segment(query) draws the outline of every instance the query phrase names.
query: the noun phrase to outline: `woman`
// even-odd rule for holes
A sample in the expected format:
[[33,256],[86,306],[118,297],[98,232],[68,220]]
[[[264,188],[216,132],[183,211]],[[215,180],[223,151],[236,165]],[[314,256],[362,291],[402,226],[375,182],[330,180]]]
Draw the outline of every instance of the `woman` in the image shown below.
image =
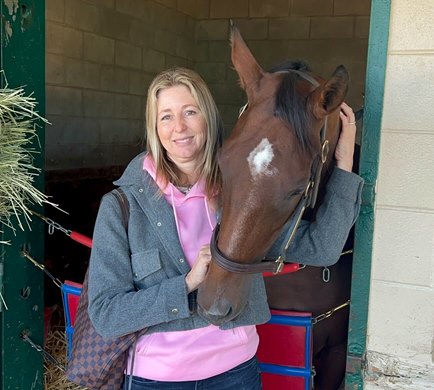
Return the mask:
[[[188,69],[176,68],[160,73],[150,85],[146,110],[147,140],[147,152],[136,157],[129,165],[121,178],[115,184],[121,186],[129,198],[130,214],[128,234],[123,227],[118,203],[110,197],[103,198],[95,227],[89,277],[89,315],[97,331],[105,337],[116,337],[148,328],[130,352],[127,379],[132,374],[131,389],[184,389],[253,390],[261,388],[258,366],[255,356],[258,340],[254,320],[247,324],[236,319],[225,325],[224,329],[211,325],[197,315],[195,304],[195,290],[204,279],[211,258],[209,246],[212,231],[216,223],[216,199],[220,186],[216,155],[220,143],[222,127],[216,106],[206,85],[199,75]],[[353,211],[347,218],[352,221],[357,217],[360,201],[359,197],[362,180],[351,172],[355,137],[354,115],[348,105],[342,105],[343,130],[336,152],[338,170],[342,171],[334,181],[346,191],[347,197],[321,207],[340,209],[340,202],[349,202]],[[303,261],[309,265],[309,257]],[[124,383],[127,390],[129,380]]]

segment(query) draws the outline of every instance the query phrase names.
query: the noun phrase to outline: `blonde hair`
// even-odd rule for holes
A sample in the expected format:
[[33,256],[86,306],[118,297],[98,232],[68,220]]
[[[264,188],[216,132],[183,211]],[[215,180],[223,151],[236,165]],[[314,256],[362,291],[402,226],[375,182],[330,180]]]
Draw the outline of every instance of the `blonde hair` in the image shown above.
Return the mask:
[[200,76],[194,71],[186,68],[176,67],[162,72],[156,76],[149,87],[146,108],[146,136],[147,150],[153,159],[156,166],[157,175],[164,181],[172,183],[176,185],[180,185],[180,179],[175,166],[173,162],[167,158],[167,154],[159,139],[157,131],[157,102],[159,91],[171,87],[179,85],[186,86],[195,100],[207,124],[206,135],[206,139],[202,156],[198,168],[199,177],[205,179],[206,185],[206,192],[209,198],[216,194],[220,189],[221,184],[220,173],[218,168],[216,155],[222,140],[222,122],[217,108],[213,98],[206,84]]

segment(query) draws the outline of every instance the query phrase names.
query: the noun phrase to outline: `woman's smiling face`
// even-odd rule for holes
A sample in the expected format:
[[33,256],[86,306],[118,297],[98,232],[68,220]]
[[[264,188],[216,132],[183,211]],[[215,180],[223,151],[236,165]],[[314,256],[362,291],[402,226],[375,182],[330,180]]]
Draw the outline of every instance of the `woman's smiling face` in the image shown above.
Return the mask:
[[167,153],[168,157],[177,165],[190,162],[197,162],[203,153],[206,137],[206,121],[195,100],[187,87],[182,84],[159,90],[157,100],[157,131],[159,139]]

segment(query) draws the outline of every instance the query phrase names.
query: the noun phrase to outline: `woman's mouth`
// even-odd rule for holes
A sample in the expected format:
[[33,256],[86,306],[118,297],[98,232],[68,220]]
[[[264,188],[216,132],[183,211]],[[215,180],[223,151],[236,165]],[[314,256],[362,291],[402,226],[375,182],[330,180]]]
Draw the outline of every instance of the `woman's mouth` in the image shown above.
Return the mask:
[[174,143],[182,145],[185,144],[190,143],[193,138],[193,136],[188,136],[190,137],[179,138],[181,139],[176,139],[173,141]]

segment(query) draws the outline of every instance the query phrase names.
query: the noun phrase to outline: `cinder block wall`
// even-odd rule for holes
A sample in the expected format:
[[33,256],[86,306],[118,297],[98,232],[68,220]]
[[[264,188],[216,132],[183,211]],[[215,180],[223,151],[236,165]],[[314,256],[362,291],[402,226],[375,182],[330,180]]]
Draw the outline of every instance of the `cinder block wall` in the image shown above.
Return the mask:
[[69,169],[123,165],[141,149],[145,99],[148,85],[155,74],[165,68],[174,65],[193,66],[195,57],[194,46],[195,20],[187,14],[176,9],[176,1],[116,0],[46,0],[46,116],[53,125],[46,128],[46,170]]
[[201,18],[197,24],[197,45],[199,54],[196,60],[196,68],[208,82],[224,117],[227,133],[231,129],[237,117],[238,110],[243,102],[243,95],[236,82],[237,77],[230,64],[230,49],[228,43],[229,19],[234,20],[251,50],[261,66],[265,69],[286,59],[302,59],[307,61],[314,71],[327,78],[339,64],[344,64],[349,70],[351,77],[351,85],[347,101],[356,109],[362,107],[365,76],[369,24],[370,4],[368,0],[209,0],[208,18]]
[[208,83],[222,113],[227,135],[236,120],[239,108],[245,100],[230,62],[229,19],[234,20],[258,61],[264,68],[286,59],[306,59],[319,74],[329,76],[338,64],[344,63],[351,73],[351,86],[348,99],[355,109],[361,107],[364,84],[370,7],[370,0],[112,0],[46,0],[47,16],[47,54],[46,59],[47,115],[52,124],[46,130],[46,166],[48,170],[123,165],[141,148],[146,90],[152,77],[160,70],[175,65],[194,67]]

